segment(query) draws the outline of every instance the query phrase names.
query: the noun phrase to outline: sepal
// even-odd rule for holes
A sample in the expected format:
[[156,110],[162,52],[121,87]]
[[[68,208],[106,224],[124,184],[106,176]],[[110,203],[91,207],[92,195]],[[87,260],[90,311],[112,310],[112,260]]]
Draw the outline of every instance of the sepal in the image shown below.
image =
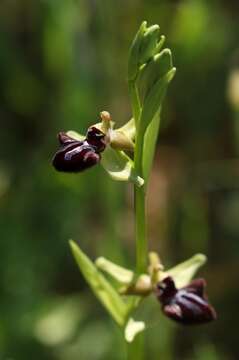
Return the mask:
[[136,131],[135,121],[134,118],[131,118],[127,123],[120,128],[118,130],[124,133],[133,141],[135,139]]
[[66,132],[67,135],[72,138],[79,141],[83,141],[85,140],[85,136],[75,131],[71,130],[70,130]]
[[166,271],[166,272],[162,278],[167,277],[165,276],[170,276],[174,279],[176,287],[180,288],[187,285],[191,280],[194,276],[198,269],[206,263],[207,259],[205,255],[201,254],[197,254],[185,261]]
[[105,169],[112,179],[119,181],[127,181],[132,182],[139,187],[140,187],[144,184],[144,180],[136,173],[134,169],[132,160],[122,151],[116,150],[109,146],[105,150],[102,154],[101,163],[104,169]]

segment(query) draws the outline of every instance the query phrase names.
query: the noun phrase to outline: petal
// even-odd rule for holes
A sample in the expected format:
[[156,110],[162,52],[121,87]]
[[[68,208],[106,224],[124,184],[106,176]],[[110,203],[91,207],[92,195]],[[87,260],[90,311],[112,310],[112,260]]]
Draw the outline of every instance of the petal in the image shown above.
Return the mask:
[[58,135],[58,139],[60,143],[61,144],[63,145],[68,144],[74,142],[75,142],[79,141],[71,137],[64,132],[59,132]]

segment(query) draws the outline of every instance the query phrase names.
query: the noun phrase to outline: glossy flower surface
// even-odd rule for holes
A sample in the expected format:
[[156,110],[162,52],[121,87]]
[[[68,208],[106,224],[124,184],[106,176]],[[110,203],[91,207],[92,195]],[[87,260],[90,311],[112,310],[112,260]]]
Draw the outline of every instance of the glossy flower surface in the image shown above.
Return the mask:
[[63,132],[58,133],[58,138],[61,146],[54,156],[52,163],[56,170],[66,172],[80,172],[91,167],[95,165],[99,162],[101,158],[100,154],[105,148],[104,138],[104,134],[99,130],[95,128],[89,128],[86,139],[84,141],[80,141],[72,138]]
[[90,127],[87,132],[86,139],[87,142],[95,148],[97,152],[101,152],[104,151],[105,147],[106,147],[105,136],[100,130],[95,127]]
[[178,322],[186,325],[188,324],[190,325],[206,323],[216,319],[217,315],[213,307],[209,303],[206,296],[204,291],[206,284],[205,279],[196,279],[186,286],[177,290],[173,278],[169,276],[157,284],[156,295],[162,306],[163,313],[168,317]]

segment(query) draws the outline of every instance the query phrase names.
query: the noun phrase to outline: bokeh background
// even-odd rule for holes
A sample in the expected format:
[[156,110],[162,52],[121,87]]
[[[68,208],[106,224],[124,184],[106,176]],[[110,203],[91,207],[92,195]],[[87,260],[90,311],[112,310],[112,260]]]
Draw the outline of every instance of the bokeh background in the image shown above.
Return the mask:
[[166,46],[172,48],[177,74],[170,87],[162,115],[162,123],[148,197],[148,223],[151,249],[159,251],[166,266],[170,266],[199,252],[207,253],[209,261],[199,274],[207,278],[209,295],[219,314],[217,322],[197,328],[183,328],[161,317],[159,305],[153,298],[147,308],[147,359],[180,360],[213,360],[238,359],[239,287],[238,283],[239,261],[239,5],[238,0],[130,0],[44,0],[34,1],[1,0],[0,13],[0,287],[0,360],[86,360],[125,359],[124,344],[120,333],[88,288],[71,256],[67,240],[74,238],[93,259],[101,254],[124,265],[133,266],[134,258],[132,188],[108,178],[100,166],[78,176],[56,173],[51,165],[51,158],[57,147],[56,135],[58,131],[72,129],[84,133],[89,125],[98,121],[98,115],[101,110],[109,110],[119,126],[130,118],[130,108],[126,80],[128,47],[142,19],[150,24],[159,23],[163,34],[167,36]]

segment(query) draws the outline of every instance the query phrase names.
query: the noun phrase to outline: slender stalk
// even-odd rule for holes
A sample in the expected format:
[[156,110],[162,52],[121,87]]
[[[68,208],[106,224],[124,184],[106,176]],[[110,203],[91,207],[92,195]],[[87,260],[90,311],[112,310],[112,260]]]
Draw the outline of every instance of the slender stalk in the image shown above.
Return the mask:
[[[147,253],[146,225],[145,202],[145,186],[139,187],[135,185],[134,188],[134,200],[135,222],[136,253],[136,269],[137,273],[145,272],[146,267]],[[140,122],[141,108],[138,93],[137,87],[135,82],[129,82],[129,87],[132,103],[133,111],[133,115],[135,119],[135,123],[137,128],[136,135],[136,139],[134,159],[134,163],[135,169],[139,176],[143,177],[142,159],[143,157],[144,133],[141,128]],[[144,360],[144,333],[137,335],[137,336],[133,343],[128,345],[128,360]]]
[[[136,247],[136,271],[140,273],[144,272],[146,267],[147,250],[146,231],[145,199],[145,186],[140,187],[134,186],[134,195],[135,217],[135,225]],[[132,101],[133,115],[134,116],[137,129],[136,133],[136,137],[135,152],[134,157],[135,169],[139,176],[143,177],[142,160],[143,156],[144,134],[141,123],[140,124],[141,109],[137,86],[135,81],[129,81],[129,89]]]
[[144,334],[142,333],[138,335],[137,336],[133,343],[129,344],[127,344],[127,360],[144,360],[144,351],[143,353],[144,345]]
[[146,234],[145,213],[145,198],[144,189],[142,188],[135,188],[135,207],[136,225],[135,223],[136,231],[136,269],[138,273],[142,273],[145,272],[146,267],[147,249]]
[[[134,186],[134,193],[135,215],[135,225],[136,247],[136,269],[138,273],[145,272],[146,267],[147,253],[146,225],[145,202],[145,186],[140,187]],[[139,175],[139,176],[143,177],[142,161],[143,151],[143,142],[144,138],[141,131],[137,131],[138,135],[136,139],[135,154],[135,167],[136,171]]]

